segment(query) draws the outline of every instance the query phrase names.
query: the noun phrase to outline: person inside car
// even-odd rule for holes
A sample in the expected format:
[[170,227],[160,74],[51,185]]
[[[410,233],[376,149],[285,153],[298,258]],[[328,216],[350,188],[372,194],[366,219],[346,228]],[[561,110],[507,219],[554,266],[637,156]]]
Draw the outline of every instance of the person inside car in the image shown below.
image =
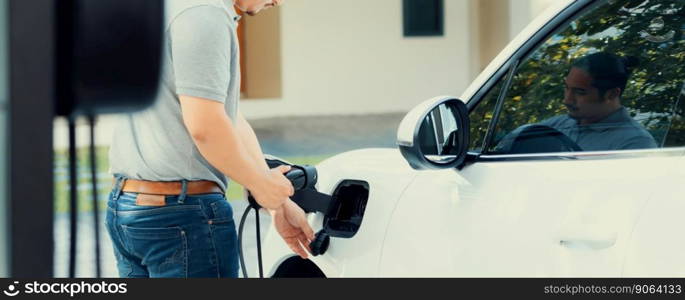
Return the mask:
[[[505,153],[524,153],[530,150],[530,146],[523,147],[527,151],[518,151],[513,149],[520,148],[516,144],[523,140],[535,143],[531,137],[549,138],[550,134],[544,134],[539,128],[550,127],[565,135],[553,138],[567,144],[576,144],[565,148],[571,151],[598,151],[657,148],[657,144],[651,134],[639,123],[632,118],[627,109],[621,104],[621,99],[633,67],[637,65],[636,59],[620,57],[610,53],[600,52],[581,57],[573,63],[565,80],[565,90],[563,102],[569,113],[550,118],[537,123],[532,131],[530,125],[520,127],[509,134],[498,144],[496,152]],[[544,143],[538,140],[539,146]],[[522,138],[522,133],[528,136]]]

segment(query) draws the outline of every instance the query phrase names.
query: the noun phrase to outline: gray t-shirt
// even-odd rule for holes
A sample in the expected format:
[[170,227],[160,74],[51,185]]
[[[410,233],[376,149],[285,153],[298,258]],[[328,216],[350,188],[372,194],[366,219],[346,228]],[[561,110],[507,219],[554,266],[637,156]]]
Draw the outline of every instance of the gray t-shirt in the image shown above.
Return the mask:
[[232,0],[166,0],[166,25],[162,76],[155,104],[146,110],[131,114],[122,114],[116,124],[109,155],[110,159],[110,173],[135,179],[152,181],[207,180],[217,182],[225,192],[228,180],[224,174],[214,167],[203,157],[194,143],[183,122],[179,95],[183,95],[204,98],[224,103],[226,111],[231,120],[235,120],[240,90],[239,48],[236,30],[238,17],[233,8]]
[[[642,149],[649,149],[658,147],[652,135],[639,123],[632,118],[626,108],[622,108],[596,123],[584,125],[580,125],[577,120],[572,118],[568,114],[556,116],[534,124],[547,126],[553,128],[562,133],[579,146],[584,151],[604,151],[619,150]],[[526,129],[528,125],[524,125],[506,135],[496,146],[495,153],[510,153],[518,136]]]
[[629,150],[630,149],[645,149],[656,148],[657,145],[652,135],[639,123],[632,118],[626,108],[622,108],[596,123],[585,125],[580,125],[577,120],[567,115],[562,115],[551,118],[538,123],[554,128],[566,135],[573,141],[577,143],[583,151]]

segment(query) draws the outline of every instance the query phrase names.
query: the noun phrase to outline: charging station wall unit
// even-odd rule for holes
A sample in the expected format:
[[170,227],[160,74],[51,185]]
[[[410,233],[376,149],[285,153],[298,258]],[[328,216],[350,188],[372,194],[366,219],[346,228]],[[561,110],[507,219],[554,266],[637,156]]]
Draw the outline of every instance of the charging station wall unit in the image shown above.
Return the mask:
[[415,36],[443,36],[444,18],[444,0],[403,0],[403,12],[404,36],[410,37]]
[[158,88],[161,60],[164,23],[164,0],[60,0],[55,2],[57,13],[56,39],[57,47],[57,85],[56,114],[61,116],[127,112],[143,109],[153,103]]

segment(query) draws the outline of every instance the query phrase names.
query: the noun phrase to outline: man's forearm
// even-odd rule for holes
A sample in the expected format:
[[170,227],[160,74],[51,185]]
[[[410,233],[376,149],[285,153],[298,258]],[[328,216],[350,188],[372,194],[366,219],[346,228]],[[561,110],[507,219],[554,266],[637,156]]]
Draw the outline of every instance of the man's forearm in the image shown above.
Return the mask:
[[237,132],[240,137],[241,141],[245,147],[250,156],[254,159],[257,164],[265,169],[268,169],[268,166],[265,160],[265,158],[255,133],[253,129],[241,113],[238,113],[236,117],[236,126]]
[[261,165],[256,163],[254,158],[244,145],[241,137],[231,123],[230,119],[226,115],[226,118],[217,122],[199,138],[195,138],[195,143],[201,153],[210,164],[235,181],[247,188],[251,189],[263,179],[263,173],[268,170]]
[[[240,112],[237,115],[236,126],[238,135],[239,135],[242,142],[250,156],[255,160],[257,164],[262,166],[263,168],[268,169],[268,164],[267,164],[262,150],[255,133],[251,125],[247,121]],[[276,211],[272,209],[268,210],[272,217],[273,217]]]

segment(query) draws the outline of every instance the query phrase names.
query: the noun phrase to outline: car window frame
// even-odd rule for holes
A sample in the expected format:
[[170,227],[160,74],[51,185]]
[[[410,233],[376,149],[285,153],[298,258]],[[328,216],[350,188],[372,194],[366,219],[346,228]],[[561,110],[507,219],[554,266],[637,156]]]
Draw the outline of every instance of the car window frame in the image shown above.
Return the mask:
[[[597,151],[569,152],[534,153],[526,154],[483,154],[484,149],[490,146],[488,138],[494,134],[497,120],[495,113],[498,107],[502,107],[506,98],[506,94],[512,85],[509,79],[498,93],[492,120],[490,122],[482,148],[479,152],[468,151],[465,163],[507,161],[574,160],[620,158],[628,158],[637,156],[680,156],[685,155],[685,146],[665,148]],[[587,9],[596,4],[594,0],[578,0],[567,7],[556,16],[551,19],[538,30],[506,59],[498,69],[491,74],[488,78],[466,103],[469,114],[478,106],[489,92],[502,80],[507,80],[506,76],[514,75],[518,68],[525,58],[534,52],[556,32],[560,30],[585,13]]]

